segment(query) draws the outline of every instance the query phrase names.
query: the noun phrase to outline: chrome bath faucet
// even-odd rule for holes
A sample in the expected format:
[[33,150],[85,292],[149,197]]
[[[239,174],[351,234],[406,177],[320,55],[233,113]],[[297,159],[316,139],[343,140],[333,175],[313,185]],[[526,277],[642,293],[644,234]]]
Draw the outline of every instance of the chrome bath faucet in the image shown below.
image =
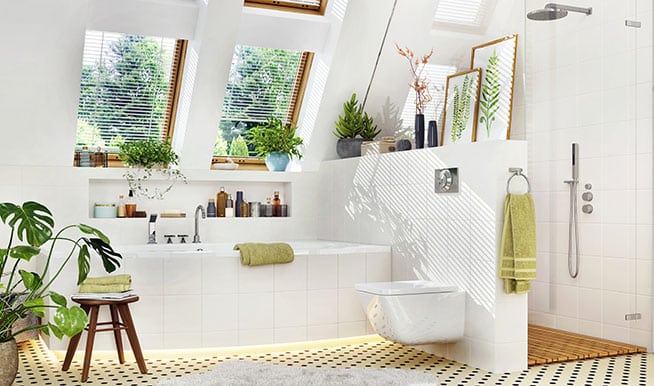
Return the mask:
[[197,214],[201,213],[202,219],[206,218],[206,212],[203,206],[199,204],[196,208],[195,213],[195,227],[194,232],[193,243],[199,243],[201,242],[199,234],[199,215]]

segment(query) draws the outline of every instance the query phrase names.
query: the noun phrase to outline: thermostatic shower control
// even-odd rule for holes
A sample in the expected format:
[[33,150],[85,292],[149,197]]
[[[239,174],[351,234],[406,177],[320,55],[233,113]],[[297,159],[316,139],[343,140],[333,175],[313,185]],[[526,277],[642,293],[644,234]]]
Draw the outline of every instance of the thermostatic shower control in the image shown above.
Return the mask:
[[435,193],[457,193],[459,188],[458,168],[448,168],[444,169],[435,169]]
[[590,204],[586,204],[582,206],[582,212],[586,214],[591,214],[593,211],[593,206]]
[[589,202],[593,200],[593,194],[590,192],[584,192],[582,195],[582,199],[585,201]]

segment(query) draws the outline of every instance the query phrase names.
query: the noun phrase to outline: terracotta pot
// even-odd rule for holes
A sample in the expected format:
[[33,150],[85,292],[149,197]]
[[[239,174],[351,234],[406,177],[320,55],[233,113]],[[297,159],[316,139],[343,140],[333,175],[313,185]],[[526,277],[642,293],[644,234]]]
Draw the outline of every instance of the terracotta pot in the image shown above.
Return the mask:
[[13,338],[12,340],[0,343],[0,386],[11,386],[15,380],[18,368],[18,354],[16,342]]

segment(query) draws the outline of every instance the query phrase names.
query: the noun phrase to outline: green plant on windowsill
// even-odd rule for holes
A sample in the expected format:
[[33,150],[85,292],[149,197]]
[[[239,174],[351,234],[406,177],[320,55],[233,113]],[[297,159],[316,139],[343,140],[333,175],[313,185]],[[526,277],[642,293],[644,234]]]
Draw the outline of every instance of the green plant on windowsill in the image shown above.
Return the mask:
[[[137,197],[142,197],[150,199],[163,199],[166,193],[171,190],[175,183],[180,179],[186,184],[186,178],[177,167],[179,163],[179,157],[172,148],[171,144],[168,140],[164,141],[149,139],[132,141],[120,144],[118,157],[126,165],[130,167],[125,173],[124,176],[128,182],[129,188],[135,193]],[[160,188],[149,183],[152,177],[155,173],[159,174],[170,183],[164,188]]]
[[248,137],[247,142],[253,146],[257,157],[261,158],[265,158],[267,167],[272,171],[284,171],[291,158],[295,157],[301,159],[302,155],[299,148],[303,143],[302,138],[296,136],[296,127],[290,124],[284,124],[280,119],[273,117],[269,117],[265,123],[252,128],[248,132]]
[[[6,238],[9,242],[0,251],[0,276],[0,353],[9,356],[0,361],[0,373],[7,374],[2,366],[17,366],[17,356],[15,336],[23,332],[37,329],[46,334],[52,333],[58,338],[75,335],[83,330],[88,321],[86,313],[78,306],[68,307],[65,297],[49,289],[52,284],[72,258],[76,256],[78,271],[77,283],[84,281],[89,273],[91,250],[94,250],[101,259],[105,270],[110,273],[120,266],[121,255],[113,250],[107,237],[98,229],[82,224],[67,225],[54,234],[54,219],[50,211],[43,205],[32,201],[18,205],[8,202],[0,203],[0,219],[10,230]],[[26,327],[18,331],[13,331],[12,327],[16,321],[25,317],[29,312],[44,318],[47,307],[55,310],[51,321],[39,325]],[[56,246],[59,254],[62,250],[61,243],[71,243],[72,245],[63,262],[58,266],[54,264],[53,255]],[[29,263],[34,258],[45,258],[44,267],[35,272],[20,269],[21,265]],[[65,235],[74,229],[91,236],[70,237]],[[45,304],[48,298],[54,304]]]

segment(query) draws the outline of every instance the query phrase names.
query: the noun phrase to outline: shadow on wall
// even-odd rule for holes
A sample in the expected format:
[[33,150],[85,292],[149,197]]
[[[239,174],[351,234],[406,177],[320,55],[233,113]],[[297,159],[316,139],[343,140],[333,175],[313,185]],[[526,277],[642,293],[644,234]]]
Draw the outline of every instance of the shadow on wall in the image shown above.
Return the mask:
[[[399,152],[380,156],[376,155],[361,157],[354,175],[351,189],[347,195],[344,208],[349,221],[356,220],[359,224],[360,230],[369,229],[382,233],[392,244],[394,264],[394,277],[416,278],[456,284],[467,292],[473,301],[494,314],[494,310],[498,241],[495,208],[484,201],[466,182],[461,184],[459,193],[436,195],[434,191],[434,168],[444,168],[446,164],[433,149]],[[476,173],[483,173],[483,168],[478,168]],[[470,167],[466,172],[475,173]],[[398,273],[396,267],[404,271]]]

